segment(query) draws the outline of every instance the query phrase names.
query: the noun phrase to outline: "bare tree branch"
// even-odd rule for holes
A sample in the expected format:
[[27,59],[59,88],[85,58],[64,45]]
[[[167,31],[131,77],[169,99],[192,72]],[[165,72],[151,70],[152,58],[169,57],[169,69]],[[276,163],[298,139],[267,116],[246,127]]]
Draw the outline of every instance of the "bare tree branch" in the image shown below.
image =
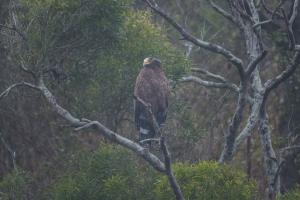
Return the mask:
[[267,51],[263,51],[258,57],[248,64],[250,65],[247,66],[246,73],[248,77],[255,69],[260,62],[264,59],[267,54]]
[[12,149],[8,143],[6,142],[2,136],[2,135],[1,131],[0,134],[1,140],[4,146],[9,153],[11,157],[13,165],[13,167],[16,171],[17,170],[16,159],[16,151]]
[[257,94],[255,98],[254,97],[254,102],[251,108],[251,113],[247,120],[247,122],[245,126],[241,132],[236,138],[234,148],[234,152],[235,152],[240,144],[245,141],[245,139],[249,136],[250,136],[258,121],[259,115],[263,101],[263,96]]
[[263,149],[265,165],[265,169],[268,181],[268,199],[273,200],[276,196],[279,191],[279,179],[277,178],[277,174],[279,166],[278,160],[276,159],[276,155],[272,145],[270,129],[269,124],[268,116],[265,109],[265,105],[262,105],[262,108],[260,112],[259,127],[260,134],[262,147]]
[[149,164],[157,170],[161,172],[165,172],[165,167],[163,163],[154,154],[150,153],[148,149],[146,149],[138,144],[122,136],[121,136],[107,128],[99,122],[98,121],[94,121],[90,124],[90,120],[86,120],[82,121],[75,117],[71,115],[68,111],[63,108],[57,103],[55,98],[45,85],[42,79],[41,80],[40,78],[38,87],[48,102],[52,107],[54,111],[71,124],[71,125],[80,129],[88,128],[92,126],[101,134],[103,135],[111,141],[116,143],[131,150],[148,162]]
[[134,99],[142,104],[146,109],[149,114],[150,114],[151,120],[152,125],[154,128],[155,133],[160,136],[162,135],[161,132],[160,128],[156,119],[152,110],[152,106],[151,104],[144,101],[139,97],[134,95]]
[[292,60],[285,70],[274,78],[269,80],[265,83],[266,93],[268,95],[270,91],[276,88],[281,83],[290,77],[294,72],[300,63],[300,52],[296,52]]
[[208,71],[201,68],[192,68],[191,71],[196,72],[197,72],[206,76],[209,78],[212,78],[216,80],[220,81],[224,83],[229,82],[227,79],[220,75],[216,74],[213,73]]
[[288,30],[290,38],[290,49],[295,49],[296,41],[295,43],[295,38],[293,30],[293,25],[295,20],[298,13],[299,0],[295,0],[293,6],[293,11],[291,16],[289,20],[288,21]]
[[202,80],[201,78],[195,76],[189,75],[191,76],[188,76],[181,78],[180,82],[194,82],[198,84],[206,87],[219,88],[226,88],[231,90],[238,94],[239,90],[239,87],[234,84],[228,83],[218,83],[218,82]]
[[208,0],[210,4],[212,7],[213,8],[219,13],[227,19],[233,23],[237,23],[236,22],[233,16],[229,13],[220,7],[212,0]]
[[281,151],[288,151],[293,150],[300,149],[300,145],[297,145],[293,146],[289,146],[281,149]]
[[262,25],[267,24],[272,22],[272,19],[267,19],[269,20],[262,21],[254,24],[253,27],[254,28],[255,28]]
[[31,70],[26,67],[25,66],[22,60],[20,66],[20,67],[22,71],[23,71],[31,75],[33,79],[37,80],[35,79],[37,79],[37,75]]
[[298,13],[299,0],[295,0],[293,5],[293,9],[292,14],[289,20],[290,27],[291,25],[292,27],[295,20]]
[[22,39],[26,42],[27,42],[27,39],[25,35],[19,30],[15,27],[11,27],[1,24],[0,23],[0,27],[10,30],[15,32],[20,36],[21,36]]
[[286,13],[285,12],[285,11],[282,7],[281,9],[282,13],[284,17],[284,21],[287,27],[287,33],[289,41],[289,49],[292,50],[294,49],[295,43],[295,39],[293,31],[292,26],[289,22],[289,20]]
[[0,100],[5,97],[8,96],[12,89],[22,86],[30,87],[30,88],[38,90],[40,89],[36,86],[30,83],[26,82],[19,82],[21,83],[16,83],[11,85],[0,94]]
[[197,46],[204,48],[212,52],[223,55],[223,56],[237,67],[239,74],[242,80],[244,78],[244,74],[243,63],[241,59],[236,56],[230,51],[221,46],[204,41],[197,38],[189,33],[180,25],[173,19],[170,16],[160,9],[158,5],[156,4],[151,3],[150,0],[144,0],[152,10],[159,14],[162,17],[178,31],[184,38],[185,39],[191,42]]
[[171,159],[170,154],[168,150],[167,145],[166,145],[164,137],[162,136],[160,141],[161,147],[162,152],[163,152],[165,162],[166,173],[169,181],[177,200],[184,200],[184,197],[180,188],[174,175],[173,171],[171,167]]
[[282,5],[284,2],[284,0],[281,0],[278,4],[273,11],[269,10],[266,6],[263,0],[261,0],[261,2],[263,6],[264,9],[270,14],[271,14],[271,18],[267,20],[260,22],[257,23],[253,25],[253,28],[255,28],[264,24],[265,24],[269,23],[273,21],[275,16],[279,16],[282,20],[283,16],[282,16],[277,13],[280,9]]
[[[153,127],[154,125],[154,130],[156,135],[160,135],[160,147],[162,151],[164,158],[165,173],[167,176],[172,189],[176,197],[176,200],[184,200],[184,197],[175,177],[171,166],[171,157],[165,141],[164,137],[161,132],[160,128],[154,115],[150,104],[144,101],[140,98],[138,96],[134,96],[135,100],[140,102],[147,110],[151,116],[152,122]],[[149,139],[152,140],[153,140],[153,138]],[[143,142],[146,141],[145,139]]]
[[219,162],[222,163],[226,162],[231,160],[234,152],[234,147],[236,134],[239,127],[241,123],[243,118],[243,114],[245,109],[246,99],[247,101],[246,95],[247,97],[245,89],[247,87],[243,85],[241,85],[239,93],[238,102],[233,116],[229,125],[225,139],[225,142],[223,150],[219,159]]
[[285,1],[281,0],[274,10],[269,9],[266,5],[265,0],[260,0],[261,2],[261,4],[263,8],[267,13],[271,14],[272,17],[271,18],[272,20],[275,15],[281,19],[285,18],[279,13],[278,12],[278,11],[281,6],[284,2]]

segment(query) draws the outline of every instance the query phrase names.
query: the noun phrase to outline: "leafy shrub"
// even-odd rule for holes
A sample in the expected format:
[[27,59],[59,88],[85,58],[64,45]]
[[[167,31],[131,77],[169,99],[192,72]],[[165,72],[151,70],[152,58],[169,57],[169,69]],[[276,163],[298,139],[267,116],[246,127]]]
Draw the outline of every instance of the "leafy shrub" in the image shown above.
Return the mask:
[[300,192],[299,188],[297,191],[296,189],[291,191],[290,191],[287,193],[283,195],[278,197],[277,199],[280,200],[299,200],[300,198]]
[[[66,91],[70,92],[70,105],[73,105],[72,110],[83,115],[92,117],[105,116],[102,120],[111,128],[117,128],[122,118],[132,111],[132,95],[136,77],[142,66],[143,59],[150,56],[157,57],[161,59],[168,78],[175,80],[182,76],[188,69],[190,64],[182,52],[175,49],[169,41],[161,28],[157,27],[151,20],[151,16],[148,12],[134,11],[129,10],[125,15],[121,30],[120,36],[118,43],[98,54],[94,65],[88,63],[88,65],[76,63],[67,67],[71,78]],[[79,95],[77,91],[81,91]],[[74,93],[77,96],[74,98]]]
[[[246,176],[242,173],[232,169],[228,166],[219,164],[215,162],[203,162],[194,165],[178,164],[174,165],[175,175],[180,185],[186,199],[201,200],[248,200],[253,199],[256,193],[256,187],[254,183],[247,180]],[[170,200],[175,198],[165,176],[157,182],[155,190],[156,199],[165,200]]]
[[[154,199],[159,200],[164,200],[175,199],[166,177],[156,172],[148,166],[144,166],[142,162],[122,148],[114,146],[104,145],[95,153],[85,153],[80,155],[73,161],[72,168],[59,180],[54,185],[49,193],[56,200],[77,200],[81,199],[94,200],[126,200],[137,199],[150,200]],[[176,176],[183,191],[186,199],[201,200],[236,200],[240,199],[247,200],[252,198],[256,193],[255,184],[247,179],[243,173],[234,171],[228,166],[220,165],[214,162],[203,162],[195,165],[181,164],[175,164],[174,168]]]
[[54,200],[79,200],[83,199],[90,200],[109,200],[113,199],[116,200],[139,199],[151,199],[151,192],[155,175],[154,171],[149,169],[148,167],[144,167],[138,160],[127,151],[122,148],[114,146],[104,145],[96,153],[83,153],[77,156],[71,164],[72,168],[59,180],[53,186],[49,193]]
[[21,200],[26,199],[26,194],[29,188],[29,184],[31,183],[31,179],[29,175],[25,171],[19,170],[15,170],[10,173],[3,177],[3,178],[0,182],[0,199],[3,200]]

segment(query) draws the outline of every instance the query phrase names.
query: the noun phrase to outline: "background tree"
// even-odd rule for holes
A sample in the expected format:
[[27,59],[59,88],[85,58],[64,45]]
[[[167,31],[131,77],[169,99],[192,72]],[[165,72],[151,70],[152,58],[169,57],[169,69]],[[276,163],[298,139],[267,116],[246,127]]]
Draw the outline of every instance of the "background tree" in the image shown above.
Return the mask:
[[[17,185],[28,184],[26,176],[29,170],[34,182],[42,192],[67,168],[66,160],[70,160],[76,152],[85,149],[93,150],[98,147],[102,137],[89,130],[87,134],[74,134],[69,124],[95,126],[110,139],[119,142],[135,151],[140,148],[136,145],[130,146],[112,132],[108,131],[103,125],[135,141],[137,136],[132,127],[132,87],[143,58],[149,56],[161,57],[167,68],[169,79],[178,80],[189,68],[192,59],[194,64],[193,76],[187,76],[185,80],[194,82],[190,84],[177,84],[172,94],[169,119],[163,130],[168,140],[173,157],[176,161],[196,163],[204,159],[218,159],[231,114],[235,111],[240,78],[236,70],[237,59],[227,62],[223,55],[215,55],[185,39],[167,22],[163,18],[141,10],[147,5],[142,1],[137,1],[132,8],[130,1],[68,1],[62,2],[53,0],[41,1],[1,1],[1,47],[0,90],[3,91],[0,108],[1,147],[0,152],[4,162],[0,164],[1,177],[13,168],[22,173],[13,173],[4,177],[0,189],[2,195],[6,185]],[[260,100],[261,93],[256,94],[252,84],[254,79],[246,79],[247,85],[244,113],[246,115],[253,111],[255,126],[250,126],[241,142],[247,138],[253,145],[248,148],[248,163],[255,162],[252,169],[248,167],[248,175],[259,181],[261,197],[265,193],[264,172],[269,178],[269,188],[273,189],[272,180],[278,180],[280,170],[282,177],[286,177],[284,172],[292,172],[286,166],[294,166],[297,172],[297,141],[295,132],[288,140],[284,135],[291,131],[297,115],[289,111],[285,96],[280,93],[287,91],[282,86],[270,95],[267,106],[270,117],[270,127],[276,127],[272,131],[274,150],[287,146],[280,155],[288,162],[293,164],[283,165],[268,156],[263,157],[259,147],[259,129],[256,129],[260,118],[253,105],[253,100]],[[163,1],[158,4],[166,10],[181,24],[185,31],[195,33],[202,41],[211,41],[231,49],[236,49],[235,57],[243,61],[243,70],[247,71],[246,64],[251,63],[244,51],[238,50],[247,48],[239,34],[240,29],[233,23],[212,10],[209,1]],[[266,21],[251,28],[253,23],[242,10],[249,12],[248,8],[238,4],[230,7],[229,1],[216,2],[229,12],[233,9],[249,29],[249,34],[261,35],[252,31],[260,28],[268,54],[261,62],[260,75],[264,81],[281,73],[288,64],[291,53],[286,51],[288,47],[287,27],[281,10],[273,12],[271,8],[277,8],[276,1],[263,1],[256,7],[261,19]],[[237,150],[231,167],[244,168],[245,153]],[[137,152],[159,169],[162,165],[158,162],[152,162],[155,154]],[[292,16],[294,1],[290,1],[283,4],[288,19]],[[286,190],[297,182],[291,178],[286,180],[281,179],[281,186]],[[22,191],[21,198],[41,199],[30,193],[30,187]],[[262,160],[269,160],[270,166],[275,166],[270,172],[261,170]],[[104,124],[73,118],[71,114],[99,120]],[[248,121],[240,120],[240,127],[235,130],[237,134]],[[127,183],[118,177],[111,182],[112,186],[116,186],[116,182]],[[67,121],[59,119],[52,109],[67,119]],[[24,90],[21,86],[29,86],[35,90]],[[296,98],[289,98],[292,104],[296,105]],[[210,88],[195,87],[198,83]],[[234,157],[226,150],[229,159]],[[292,27],[295,31],[297,17]],[[23,173],[18,167],[24,168],[27,172]],[[74,182],[70,182],[69,187],[71,191]],[[190,188],[183,186],[183,193]],[[208,177],[213,177],[215,173],[208,173]],[[295,83],[284,82],[296,87]],[[253,130],[248,137],[248,130]],[[152,19],[159,23],[154,24]]]
[[[278,172],[280,169],[280,165],[272,146],[268,116],[266,112],[266,101],[270,92],[293,74],[299,62],[298,44],[296,44],[292,27],[295,19],[298,13],[298,0],[292,4],[293,10],[289,18],[288,18],[283,10],[282,19],[286,22],[289,41],[289,50],[294,51],[293,57],[285,70],[278,75],[262,83],[260,72],[261,68],[261,62],[266,55],[265,45],[262,36],[262,32],[261,25],[272,22],[273,16],[277,14],[277,10],[283,5],[282,1],[271,13],[271,19],[264,21],[260,20],[258,7],[261,5],[253,1],[248,2],[228,1],[230,14],[212,1],[209,1],[213,8],[224,17],[236,25],[239,29],[244,39],[246,52],[248,57],[246,62],[237,57],[230,51],[221,46],[204,41],[192,35],[159,7],[158,4],[152,1],[145,0],[149,7],[162,17],[180,33],[183,39],[207,50],[221,55],[236,67],[240,80],[239,87],[227,81],[225,78],[202,69],[198,69],[201,73],[214,78],[218,81],[207,81],[195,76],[184,77],[182,81],[193,81],[203,86],[212,87],[229,88],[234,92],[238,92],[238,100],[237,105],[226,135],[224,148],[220,158],[220,162],[225,162],[231,160],[239,144],[252,134],[253,129],[258,125],[261,136],[262,147],[264,154],[265,166],[266,174],[268,178],[268,199],[274,199],[279,189],[279,183]],[[242,128],[239,135],[237,135],[244,113],[245,106],[248,102],[250,106],[250,113],[247,119],[246,125]]]

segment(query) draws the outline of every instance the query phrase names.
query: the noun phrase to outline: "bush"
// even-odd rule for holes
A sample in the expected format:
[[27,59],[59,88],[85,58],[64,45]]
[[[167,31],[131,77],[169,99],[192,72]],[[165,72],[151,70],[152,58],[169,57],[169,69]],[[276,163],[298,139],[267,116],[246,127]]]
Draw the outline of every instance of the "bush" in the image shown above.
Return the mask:
[[71,163],[72,168],[59,180],[54,184],[48,193],[51,197],[51,199],[58,200],[80,200],[84,199],[89,200],[111,200],[146,199],[152,199],[151,194],[154,178],[156,176],[153,170],[143,166],[138,160],[127,151],[122,148],[114,146],[104,145],[96,153],[89,153],[87,152],[77,156]]
[[[132,96],[136,77],[142,66],[143,58],[153,56],[161,59],[168,78],[175,80],[182,76],[188,69],[190,65],[183,53],[175,49],[164,34],[163,30],[152,23],[151,16],[148,12],[134,11],[129,10],[124,17],[124,22],[122,26],[122,33],[118,43],[102,52],[97,55],[95,65],[78,66],[78,64],[72,65],[68,68],[69,73],[72,78],[67,87],[67,91],[69,91],[70,103],[73,107],[71,109],[77,113],[93,118],[101,116],[103,122],[113,129],[118,127],[123,119],[129,117],[125,115],[132,112]],[[81,91],[79,95],[77,91]]]
[[[256,186],[253,181],[248,181],[246,177],[243,173],[234,170],[228,166],[219,164],[215,162],[203,162],[194,165],[178,164],[174,165],[175,175],[180,185],[186,199],[199,200],[248,200],[253,199],[256,193]],[[156,199],[165,200],[170,200],[175,198],[165,176],[157,182],[155,190]]]
[[297,191],[296,189],[291,191],[290,191],[287,193],[283,195],[278,197],[277,199],[280,200],[299,200],[300,198],[300,192],[299,188]]
[[[57,181],[49,192],[54,200],[77,200],[81,199],[92,200],[129,200],[134,199],[153,200],[167,200],[175,199],[166,177],[159,174],[149,167],[143,165],[143,163],[127,151],[120,147],[104,145],[95,153],[84,153],[79,156],[71,163],[72,169],[66,170],[68,171],[61,179]],[[241,200],[253,199],[256,193],[256,185],[251,181],[247,181],[246,177],[243,173],[234,171],[228,166],[220,165],[214,162],[203,162],[195,165],[179,164],[174,165],[175,174],[184,193],[186,199],[201,200]]]
[[20,200],[27,199],[27,194],[31,180],[30,176],[25,171],[19,170],[14,170],[14,171],[10,173],[3,177],[3,178],[0,182],[0,199],[3,200]]

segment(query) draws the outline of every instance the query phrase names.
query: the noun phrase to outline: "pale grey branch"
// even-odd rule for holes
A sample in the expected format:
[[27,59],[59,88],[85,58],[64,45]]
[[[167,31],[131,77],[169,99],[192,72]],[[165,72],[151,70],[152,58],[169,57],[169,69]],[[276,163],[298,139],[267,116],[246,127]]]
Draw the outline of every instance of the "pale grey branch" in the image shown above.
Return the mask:
[[172,162],[171,161],[171,157],[166,144],[164,137],[161,137],[160,143],[162,152],[164,157],[166,172],[168,179],[170,183],[172,189],[175,195],[177,200],[184,200],[184,197],[179,185],[175,177],[171,166]]
[[213,8],[219,13],[223,16],[230,21],[234,23],[236,23],[234,17],[229,13],[222,8],[217,5],[213,0],[208,0],[210,4],[212,7]]
[[206,87],[217,88],[226,88],[231,90],[237,93],[239,92],[239,87],[234,84],[228,83],[222,83],[211,81],[202,80],[201,78],[195,76],[189,75],[191,76],[188,76],[181,78],[180,82],[194,82],[198,84]]
[[242,80],[244,78],[244,74],[243,63],[241,59],[236,56],[230,51],[221,46],[205,41],[199,39],[189,33],[180,25],[173,19],[160,8],[156,3],[154,4],[152,3],[148,0],[144,0],[150,8],[162,17],[170,24],[182,35],[184,39],[189,41],[198,46],[215,53],[223,55],[223,56],[237,67],[239,74]]
[[40,89],[36,86],[30,83],[26,82],[19,82],[21,83],[16,83],[11,85],[5,90],[0,94],[0,100],[5,97],[8,96],[12,89],[13,90],[15,88],[22,86],[30,87],[30,88],[38,90]]
[[165,172],[165,167],[163,163],[154,154],[150,153],[148,149],[146,149],[138,144],[112,131],[97,121],[90,122],[90,120],[84,119],[86,120],[82,121],[77,118],[73,116],[65,109],[58,104],[55,98],[45,85],[42,78],[39,79],[39,84],[38,86],[43,95],[51,106],[54,111],[71,124],[71,125],[80,129],[87,128],[92,126],[101,134],[107,138],[111,141],[121,145],[122,146],[131,150],[137,154],[139,156],[143,158],[153,167],[157,170],[161,172]]

